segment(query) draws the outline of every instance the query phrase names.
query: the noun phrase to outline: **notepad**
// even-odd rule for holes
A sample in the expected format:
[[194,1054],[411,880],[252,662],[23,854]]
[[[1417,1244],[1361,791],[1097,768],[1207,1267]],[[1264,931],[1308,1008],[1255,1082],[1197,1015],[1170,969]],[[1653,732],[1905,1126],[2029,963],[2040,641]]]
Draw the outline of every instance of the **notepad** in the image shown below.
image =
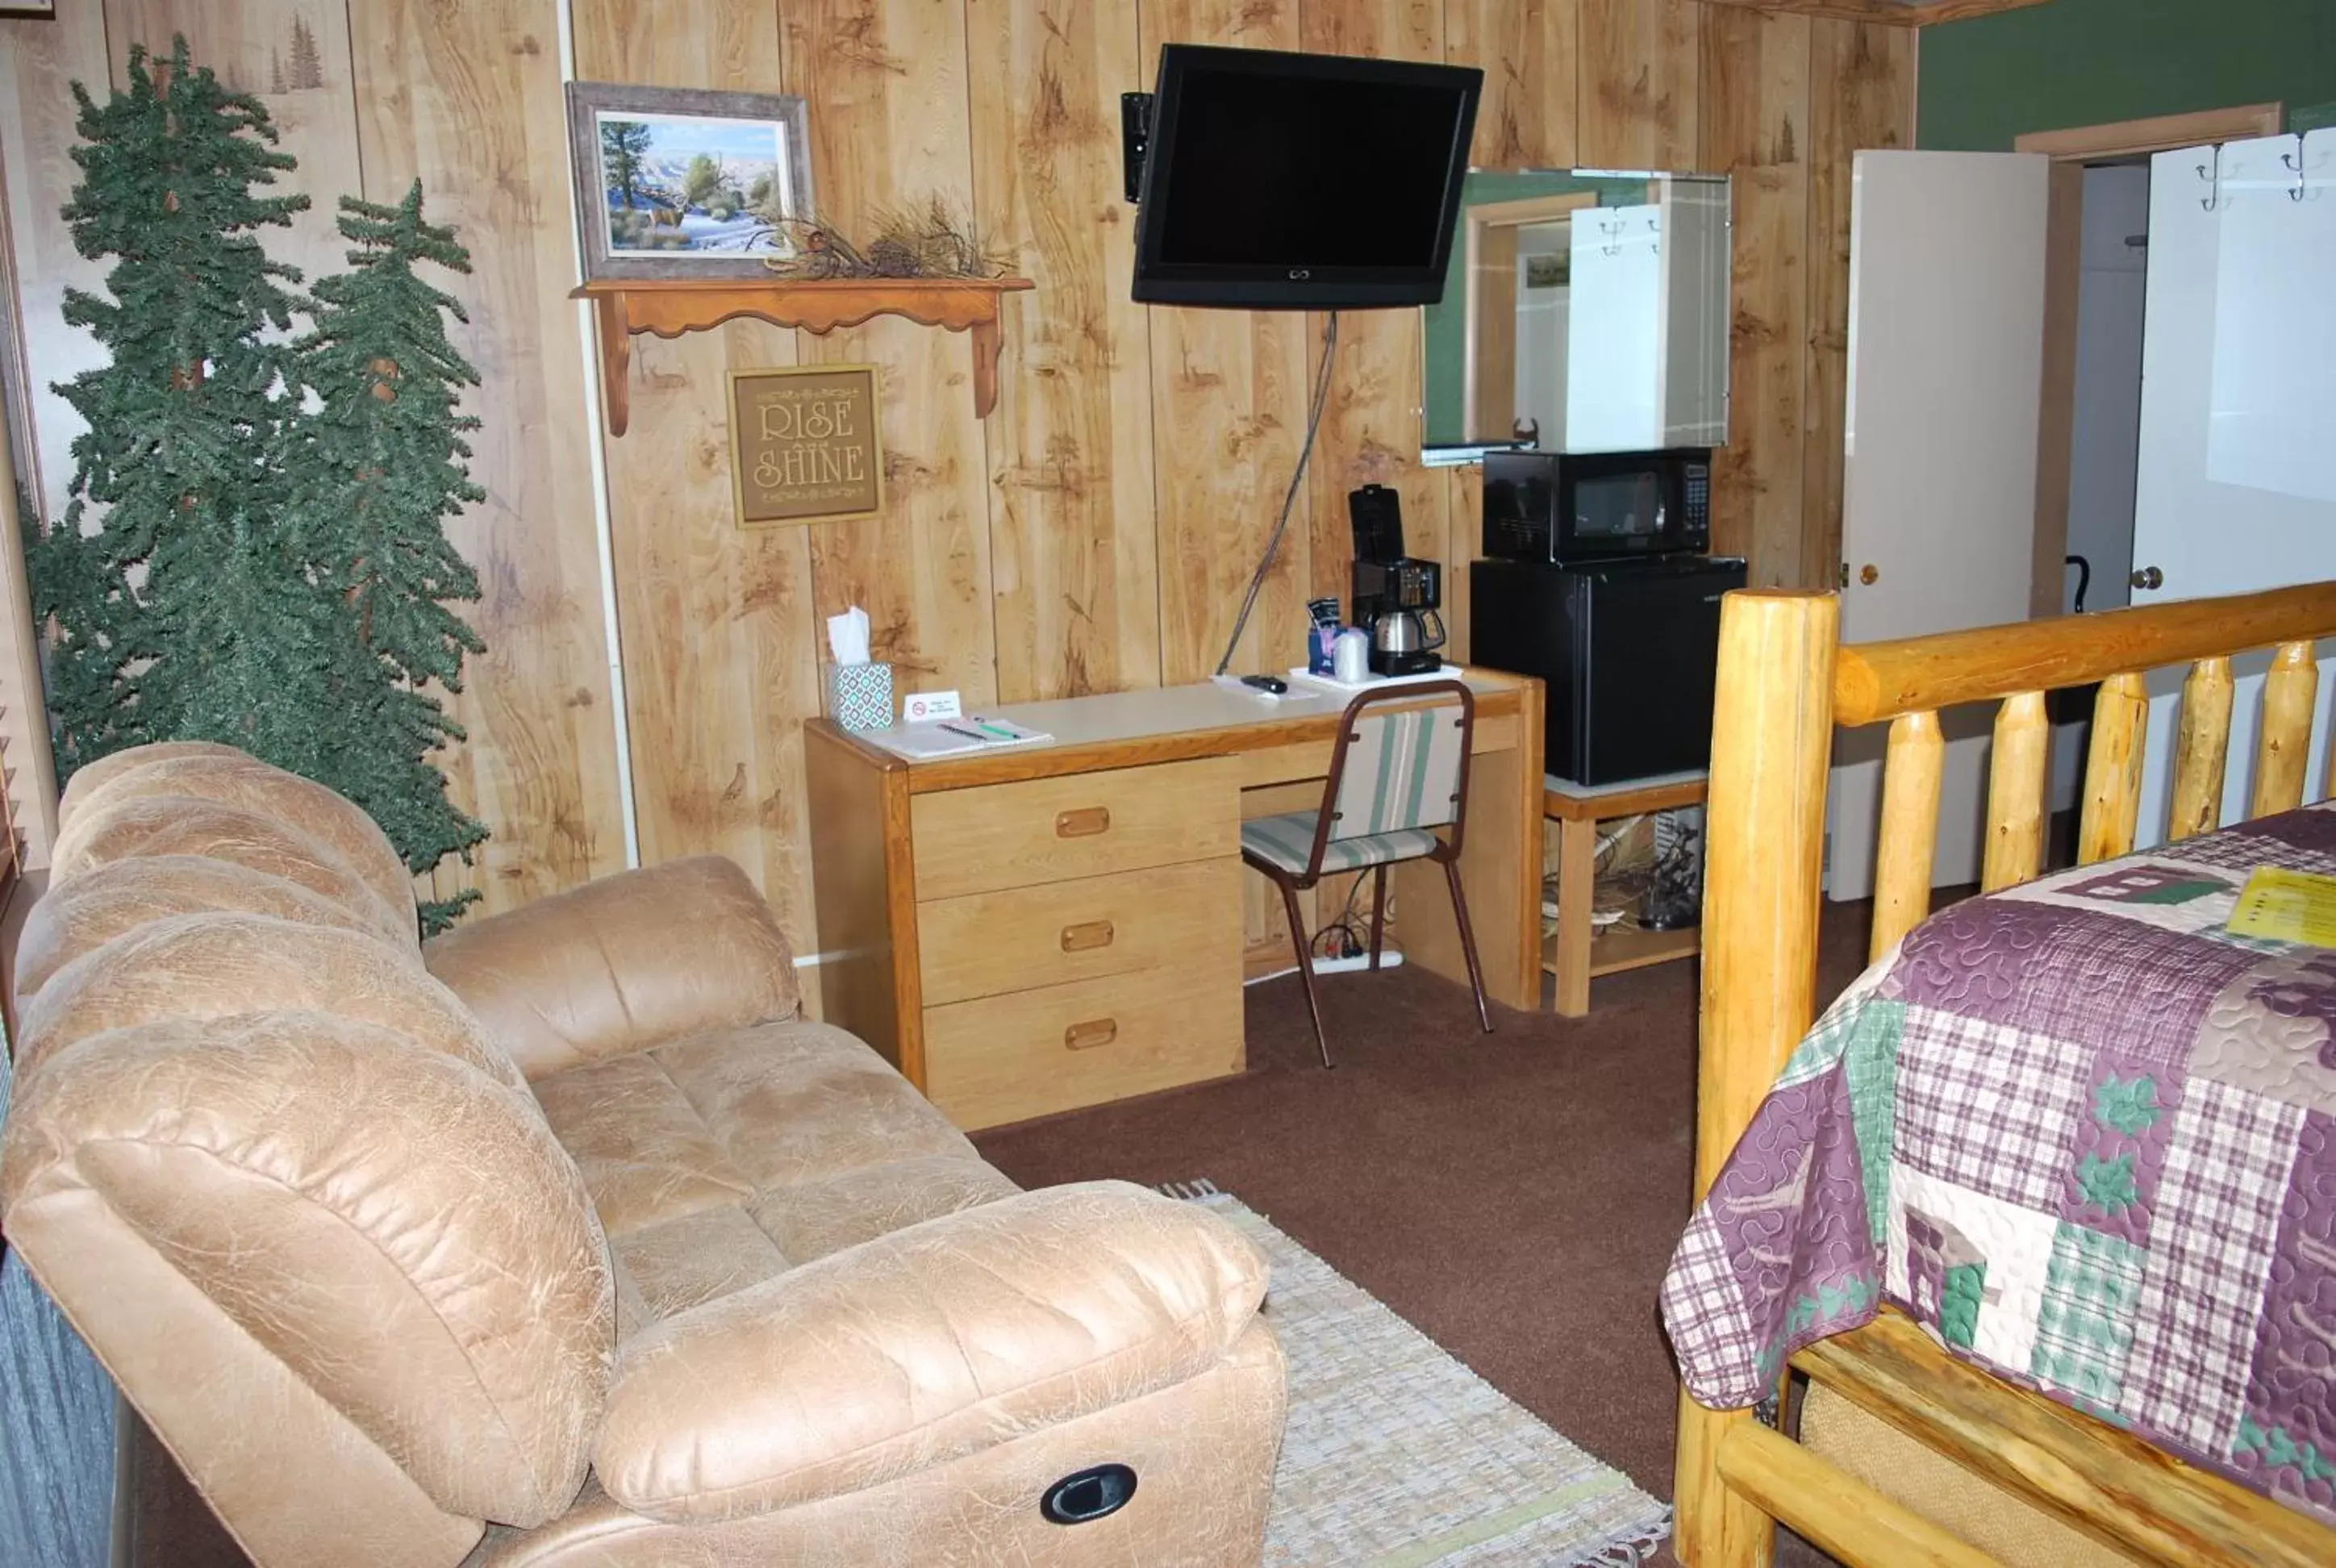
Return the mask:
[[910,760],[922,760],[1007,746],[1033,744],[1053,740],[1053,735],[1000,718],[975,716],[940,721],[901,724],[883,729],[862,732],[862,737]]
[[2266,866],[2254,870],[2242,891],[2225,928],[2234,934],[2336,949],[2336,877]]

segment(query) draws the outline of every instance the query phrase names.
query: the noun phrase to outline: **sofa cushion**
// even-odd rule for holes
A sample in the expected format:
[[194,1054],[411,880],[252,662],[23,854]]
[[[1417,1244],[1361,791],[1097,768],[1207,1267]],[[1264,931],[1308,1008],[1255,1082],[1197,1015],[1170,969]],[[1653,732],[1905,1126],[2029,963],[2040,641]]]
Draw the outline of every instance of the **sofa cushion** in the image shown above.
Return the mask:
[[[145,1019],[66,1044],[19,1081],[0,1164],[0,1201],[34,1270],[55,1281],[76,1325],[111,1367],[125,1364],[120,1337],[148,1322],[209,1342],[220,1317],[337,1410],[447,1513],[529,1524],[558,1514],[580,1485],[613,1348],[611,1284],[604,1242],[571,1163],[550,1135],[525,1087],[381,1022],[292,1010]],[[269,1378],[246,1378],[233,1362],[176,1368],[175,1377],[213,1386],[204,1437],[262,1445],[273,1440]],[[195,1287],[153,1297],[158,1275]]]
[[52,862],[52,881],[59,884],[95,866],[123,861],[192,855],[228,862],[296,882],[357,914],[387,942],[413,952],[419,940],[411,895],[401,906],[394,905],[328,845],[273,817],[242,807],[186,795],[144,795],[111,804],[102,795],[87,803],[60,837]]
[[1193,1378],[1219,1364],[1251,1324],[1268,1282],[1265,1261],[1239,1232],[1202,1209],[1117,1182],[1052,1188],[914,1225],[668,1318],[622,1346],[593,1465],[600,1484],[621,1504],[657,1519],[712,1524],[867,1488]]
[[67,964],[24,1006],[15,1060],[20,1079],[61,1048],[96,1034],[166,1020],[226,1018],[272,1011],[300,1012],[383,1026],[429,1049],[453,1057],[510,1088],[525,1089],[516,1069],[447,989],[392,945],[364,934],[248,913],[219,912],[172,916],[139,925]]
[[721,1205],[741,1203],[754,1195],[754,1186],[728,1158],[717,1130],[702,1116],[653,1052],[628,1056],[571,1069],[536,1082],[534,1090],[556,1135],[576,1160],[605,1227],[612,1236],[625,1235]]
[[[51,888],[32,906],[17,947],[15,976],[19,997],[34,995],[63,966],[141,925],[183,914],[214,911],[243,912],[379,937],[381,927],[369,911],[356,910],[285,878],[205,854],[150,855],[91,867]],[[418,969],[421,958],[410,946],[387,945]]]
[[718,856],[699,856],[602,879],[494,917],[465,922],[428,944],[424,956],[431,969],[454,989],[530,1079],[660,1045],[697,1032],[791,1018],[799,1008],[791,950],[768,906],[740,868]]
[[979,1159],[969,1142],[862,1041],[831,1026],[794,1020],[699,1034],[652,1050],[567,1069],[533,1085],[551,1128],[576,1160],[608,1236],[618,1273],[618,1338],[836,1251],[937,1216],[1015,1195],[1020,1189]]
[[796,1020],[775,1026],[697,1035],[660,1049],[654,1054],[724,1143],[731,1159],[758,1188],[774,1188],[820,1180],[904,1159],[935,1156],[977,1157],[967,1138],[867,1044],[834,1026]]
[[121,769],[91,784],[85,768],[73,781],[80,790],[73,813],[62,823],[54,852],[60,869],[77,863],[80,848],[102,818],[135,801],[163,797],[209,802],[255,815],[322,846],[362,880],[395,919],[395,935],[409,947],[419,943],[412,875],[383,830],[365,810],[326,786],[239,753],[194,743],[199,749],[187,753],[165,746],[142,747],[125,755]]
[[154,743],[112,753],[78,767],[67,782],[59,800],[57,815],[60,830],[71,825],[87,802],[122,775],[161,761],[200,757],[225,760],[248,759],[249,754],[217,742],[182,740]]

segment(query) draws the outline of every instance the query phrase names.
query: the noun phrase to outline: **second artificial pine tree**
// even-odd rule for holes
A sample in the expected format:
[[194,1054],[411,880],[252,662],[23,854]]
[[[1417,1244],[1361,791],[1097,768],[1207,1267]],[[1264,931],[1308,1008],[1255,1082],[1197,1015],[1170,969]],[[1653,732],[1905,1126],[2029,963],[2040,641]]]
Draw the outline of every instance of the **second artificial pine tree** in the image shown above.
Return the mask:
[[[297,424],[286,463],[292,493],[285,520],[318,589],[332,594],[346,656],[361,664],[344,683],[364,704],[341,725],[340,760],[316,774],[368,809],[417,873],[484,839],[484,826],[453,805],[429,753],[463,734],[426,690],[429,682],[459,691],[463,657],[484,649],[476,634],[445,603],[479,598],[477,575],[446,539],[443,522],[486,494],[468,479],[465,433],[480,422],[457,411],[462,388],[478,384],[478,375],[446,336],[445,317],[466,320],[459,302],[416,274],[417,263],[467,274],[470,259],[450,229],[427,223],[418,180],[396,207],[342,199],[337,228],[351,243],[351,271],[316,283],[312,329],[295,346],[320,407]],[[426,930],[448,924],[468,897],[423,906]]]

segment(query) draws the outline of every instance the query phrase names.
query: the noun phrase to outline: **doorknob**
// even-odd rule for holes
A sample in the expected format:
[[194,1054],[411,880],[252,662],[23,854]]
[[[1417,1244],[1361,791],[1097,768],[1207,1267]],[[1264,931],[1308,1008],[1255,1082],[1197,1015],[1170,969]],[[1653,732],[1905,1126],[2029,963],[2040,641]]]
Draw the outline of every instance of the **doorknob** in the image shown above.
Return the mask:
[[1859,579],[1862,584],[1871,586],[1877,582],[1880,575],[1878,568],[1870,562],[1860,568]]
[[2156,566],[2152,565],[2133,571],[2129,579],[2130,587],[2136,589],[2154,591],[2161,588],[2164,580],[2163,572]]

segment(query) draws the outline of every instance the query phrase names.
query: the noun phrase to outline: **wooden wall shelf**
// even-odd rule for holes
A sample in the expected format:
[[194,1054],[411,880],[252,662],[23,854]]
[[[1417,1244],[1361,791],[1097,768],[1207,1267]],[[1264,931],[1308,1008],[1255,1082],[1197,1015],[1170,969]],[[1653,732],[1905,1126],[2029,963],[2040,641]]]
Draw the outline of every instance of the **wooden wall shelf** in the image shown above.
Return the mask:
[[743,316],[821,335],[886,314],[901,316],[923,325],[971,333],[974,406],[977,418],[987,418],[997,402],[997,363],[1001,343],[998,323],[1000,295],[1034,287],[1029,279],[849,279],[809,281],[776,278],[606,279],[585,283],[570,296],[593,301],[598,319],[603,396],[609,434],[623,436],[628,424],[628,376],[631,334],[647,331],[669,339]]

